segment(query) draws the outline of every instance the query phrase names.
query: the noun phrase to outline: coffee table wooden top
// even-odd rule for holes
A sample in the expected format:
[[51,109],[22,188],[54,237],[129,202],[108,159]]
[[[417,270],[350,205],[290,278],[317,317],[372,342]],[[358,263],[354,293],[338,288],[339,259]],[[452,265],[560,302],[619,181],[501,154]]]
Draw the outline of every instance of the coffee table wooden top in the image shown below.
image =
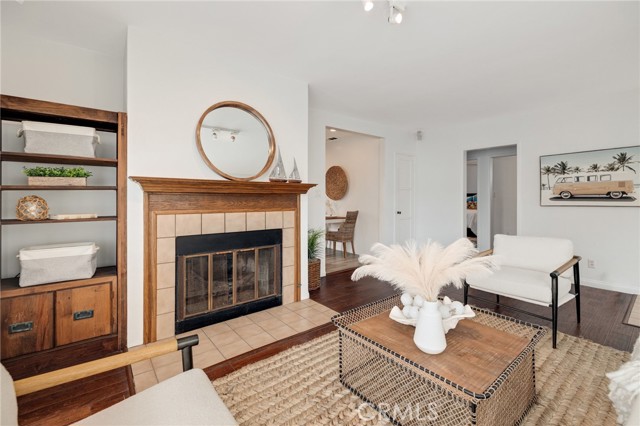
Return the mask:
[[367,338],[433,372],[477,394],[485,393],[488,389],[505,370],[530,343],[530,339],[505,332],[468,319],[460,321],[455,329],[449,331],[446,336],[447,347],[443,353],[435,355],[426,354],[418,349],[413,341],[414,327],[397,323],[389,318],[389,310],[378,315],[350,325],[349,328]]

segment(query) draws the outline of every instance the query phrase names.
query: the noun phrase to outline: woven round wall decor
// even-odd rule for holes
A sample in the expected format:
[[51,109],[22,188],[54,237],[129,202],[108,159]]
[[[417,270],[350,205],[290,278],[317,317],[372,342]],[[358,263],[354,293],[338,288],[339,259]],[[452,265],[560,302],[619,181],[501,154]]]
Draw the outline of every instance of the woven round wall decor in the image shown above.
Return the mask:
[[17,219],[25,221],[36,220],[43,220],[49,218],[49,210],[47,202],[41,197],[34,195],[29,195],[19,199],[16,208],[16,213]]
[[346,194],[348,189],[348,181],[347,176],[344,170],[339,166],[332,166],[327,170],[326,175],[326,194],[330,199],[335,200],[339,200],[343,198]]

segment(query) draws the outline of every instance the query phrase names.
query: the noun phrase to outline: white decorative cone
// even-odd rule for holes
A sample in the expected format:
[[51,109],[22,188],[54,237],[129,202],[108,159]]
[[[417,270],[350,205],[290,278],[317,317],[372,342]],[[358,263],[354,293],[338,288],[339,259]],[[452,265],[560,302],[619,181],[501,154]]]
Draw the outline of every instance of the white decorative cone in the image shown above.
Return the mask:
[[446,341],[441,314],[440,315],[438,302],[425,301],[419,312],[418,319],[414,335],[414,342],[419,349],[424,352],[430,354],[438,354],[444,351],[446,347]]

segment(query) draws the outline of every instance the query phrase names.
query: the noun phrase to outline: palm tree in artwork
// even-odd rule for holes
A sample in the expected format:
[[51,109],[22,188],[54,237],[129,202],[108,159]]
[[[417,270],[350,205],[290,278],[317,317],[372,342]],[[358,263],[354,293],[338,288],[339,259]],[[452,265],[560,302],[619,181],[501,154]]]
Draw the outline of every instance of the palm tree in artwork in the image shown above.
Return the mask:
[[554,174],[559,175],[565,175],[571,173],[572,168],[569,166],[567,161],[561,161],[557,163],[557,164],[553,166],[554,172]]
[[554,170],[553,167],[547,165],[541,168],[541,173],[542,175],[546,175],[547,179],[547,187],[550,188],[550,184],[549,177],[550,174],[554,174]]
[[612,162],[610,163],[609,163],[603,167],[602,171],[618,171],[619,169],[619,167],[617,163],[616,162]]
[[592,164],[591,164],[587,170],[587,172],[596,172],[600,171],[600,165],[596,163]]
[[572,168],[570,168],[570,169],[572,173],[579,173],[583,172],[583,170],[580,166],[576,166]]
[[625,171],[625,169],[629,169],[635,173],[637,171],[628,165],[632,162],[633,156],[633,155],[629,156],[626,152],[622,152],[612,157],[615,161],[618,167],[622,169],[622,171]]

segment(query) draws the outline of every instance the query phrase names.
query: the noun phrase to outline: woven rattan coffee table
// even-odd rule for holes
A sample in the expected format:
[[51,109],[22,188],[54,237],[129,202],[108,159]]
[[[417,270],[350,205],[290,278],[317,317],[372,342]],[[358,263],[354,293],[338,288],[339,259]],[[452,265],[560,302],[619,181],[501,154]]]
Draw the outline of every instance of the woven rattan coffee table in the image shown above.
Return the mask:
[[535,378],[534,347],[546,331],[542,327],[526,323],[482,309],[474,309],[477,317],[460,321],[457,327],[447,333],[447,348],[443,353],[436,355],[424,354],[413,343],[414,328],[391,320],[388,316],[392,306],[401,306],[399,296],[394,296],[336,315],[333,320],[340,332],[340,380],[349,389],[397,424],[408,425],[513,425],[519,423],[535,400]]

